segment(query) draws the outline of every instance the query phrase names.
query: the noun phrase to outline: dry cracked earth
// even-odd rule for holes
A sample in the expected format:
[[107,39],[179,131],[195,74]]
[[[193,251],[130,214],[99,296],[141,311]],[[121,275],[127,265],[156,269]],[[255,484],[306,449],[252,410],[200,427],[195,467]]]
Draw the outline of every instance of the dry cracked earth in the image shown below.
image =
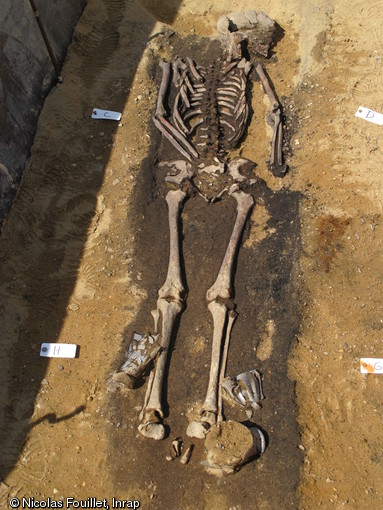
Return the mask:
[[[383,357],[382,279],[383,230],[381,221],[383,194],[381,127],[354,116],[359,105],[383,112],[383,2],[307,1],[212,1],[90,0],[76,28],[62,73],[64,80],[50,92],[41,114],[30,160],[0,240],[0,374],[0,507],[6,508],[11,497],[62,501],[66,498],[135,499],[146,509],[253,509],[382,508],[383,502],[382,376],[360,374],[360,357]],[[167,437],[159,443],[141,437],[136,430],[146,385],[133,390],[113,390],[109,380],[122,363],[133,332],[152,329],[151,311],[167,272],[168,232],[164,176],[155,165],[167,149],[152,123],[161,75],[158,62],[179,55],[208,63],[223,51],[216,39],[216,22],[222,14],[249,9],[263,10],[279,24],[278,37],[265,66],[282,105],[285,121],[285,155],[290,171],[282,178],[273,177],[268,168],[270,130],[265,122],[268,106],[261,85],[252,73],[251,122],[240,148],[233,153],[254,161],[256,182],[251,190],[256,203],[244,231],[235,274],[235,303],[239,314],[233,330],[227,372],[230,376],[257,367],[262,374],[265,401],[253,419],[267,434],[268,447],[261,458],[248,464],[235,475],[219,479],[204,472],[204,443],[196,439],[189,464],[165,461],[174,438],[181,437],[189,445],[185,432],[189,420],[201,405],[206,389],[210,360],[212,321],[204,297],[218,271],[235,219],[235,203],[229,197],[211,205],[195,195],[185,203],[182,219],[184,273],[189,297],[173,340],[165,390]],[[41,342],[76,343],[79,347],[78,357],[73,360],[40,358]],[[123,112],[120,123],[90,119],[93,107]],[[244,422],[244,411],[225,404],[226,417]]]

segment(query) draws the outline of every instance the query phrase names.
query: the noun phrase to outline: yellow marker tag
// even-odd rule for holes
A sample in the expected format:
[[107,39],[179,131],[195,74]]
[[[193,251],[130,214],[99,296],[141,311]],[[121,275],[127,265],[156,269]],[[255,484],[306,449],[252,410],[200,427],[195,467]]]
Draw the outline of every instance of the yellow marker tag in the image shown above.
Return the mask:
[[361,373],[368,374],[383,374],[383,358],[361,358],[360,361],[360,369]]

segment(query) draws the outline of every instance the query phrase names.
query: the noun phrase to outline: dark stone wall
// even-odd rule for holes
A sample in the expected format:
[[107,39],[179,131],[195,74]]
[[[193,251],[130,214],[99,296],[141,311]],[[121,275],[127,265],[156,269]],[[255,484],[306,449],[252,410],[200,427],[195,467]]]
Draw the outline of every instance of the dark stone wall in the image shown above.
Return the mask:
[[[0,230],[8,213],[27,161],[37,126],[38,118],[46,96],[56,81],[56,75],[32,8],[28,0],[1,0],[0,5]],[[60,68],[65,58],[67,48],[71,40],[75,25],[88,0],[35,0],[50,43]]]

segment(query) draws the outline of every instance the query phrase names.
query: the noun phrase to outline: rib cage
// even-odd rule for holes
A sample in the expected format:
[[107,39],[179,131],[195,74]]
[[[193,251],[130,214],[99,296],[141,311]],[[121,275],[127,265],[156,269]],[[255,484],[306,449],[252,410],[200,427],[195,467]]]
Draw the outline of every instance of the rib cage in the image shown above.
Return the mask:
[[[244,59],[228,63],[226,62],[205,67],[198,66],[189,57],[185,60],[179,58],[170,62],[172,77],[166,84],[167,106],[163,105],[157,113],[154,120],[157,126],[180,152],[191,160],[202,160],[206,162],[212,161],[216,158],[223,158],[228,151],[237,145],[245,130],[249,111],[246,94],[247,84],[247,77],[251,67],[250,63]],[[163,70],[167,67],[164,63]]]

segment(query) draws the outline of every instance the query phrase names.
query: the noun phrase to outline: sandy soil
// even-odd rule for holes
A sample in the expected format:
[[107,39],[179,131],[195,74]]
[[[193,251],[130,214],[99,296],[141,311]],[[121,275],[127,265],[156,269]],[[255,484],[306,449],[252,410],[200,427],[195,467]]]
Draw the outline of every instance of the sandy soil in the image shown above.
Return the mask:
[[[383,62],[381,0],[371,5],[363,2],[296,0],[281,2],[208,1],[90,0],[78,25],[63,71],[64,82],[54,89],[45,102],[29,163],[0,242],[1,299],[0,406],[0,507],[5,508],[10,497],[101,499],[138,499],[142,508],[266,509],[381,508],[383,504],[382,376],[359,374],[359,357],[382,357],[382,183],[381,127],[354,117],[359,104],[383,112],[382,74]],[[189,295],[172,350],[166,391],[168,436],[158,444],[137,434],[138,414],[146,386],[131,391],[111,391],[110,378],[122,362],[133,331],[149,330],[157,291],[165,278],[168,252],[167,217],[163,177],[154,165],[167,151],[151,123],[160,79],[158,60],[184,54],[204,63],[220,54],[219,44],[213,39],[220,14],[252,8],[266,11],[281,27],[279,39],[266,66],[286,116],[286,156],[291,171],[282,179],[273,177],[267,168],[270,135],[264,119],[268,108],[259,82],[253,82],[251,125],[238,153],[256,162],[257,182],[251,191],[257,203],[247,225],[237,263],[235,300],[239,314],[233,332],[228,368],[230,376],[257,366],[262,373],[266,400],[254,419],[269,435],[266,453],[230,478],[218,479],[206,473],[200,463],[204,458],[203,443],[196,440],[189,464],[164,460],[176,435],[191,444],[184,433],[189,419],[202,403],[207,383],[212,324],[203,296],[215,279],[235,217],[234,202],[228,198],[210,206],[197,196],[186,202],[183,215],[185,274]],[[39,358],[40,342],[77,343],[80,347],[78,359],[70,360]],[[120,124],[91,120],[93,106],[124,112]],[[243,412],[226,405],[225,413],[230,419],[245,420]]]

